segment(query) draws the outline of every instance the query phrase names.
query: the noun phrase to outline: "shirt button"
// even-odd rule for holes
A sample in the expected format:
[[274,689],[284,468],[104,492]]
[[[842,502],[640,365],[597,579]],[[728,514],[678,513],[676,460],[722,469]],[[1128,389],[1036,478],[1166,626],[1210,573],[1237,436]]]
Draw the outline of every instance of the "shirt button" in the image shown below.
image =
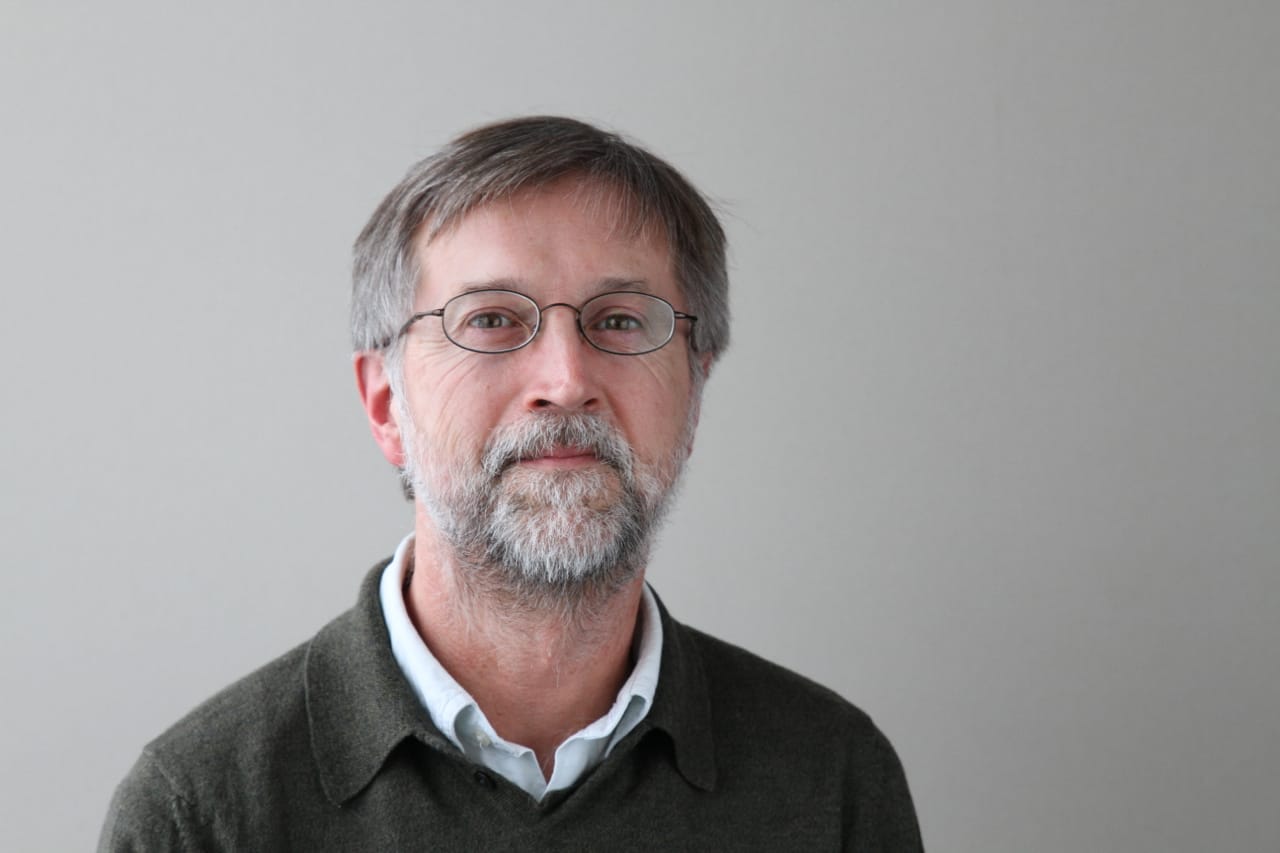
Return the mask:
[[486,749],[492,745],[492,742],[485,732],[481,731],[477,731],[475,734],[475,740],[479,747]]
[[486,789],[493,789],[496,783],[492,777],[486,772],[482,770],[477,770],[474,774],[474,778],[477,784]]

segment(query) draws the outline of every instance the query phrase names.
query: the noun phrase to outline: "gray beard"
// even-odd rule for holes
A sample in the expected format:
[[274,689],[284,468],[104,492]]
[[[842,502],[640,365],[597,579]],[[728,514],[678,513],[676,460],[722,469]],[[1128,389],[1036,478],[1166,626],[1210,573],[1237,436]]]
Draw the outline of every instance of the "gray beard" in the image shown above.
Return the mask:
[[[630,447],[615,428],[595,416],[577,413],[536,415],[495,431],[483,449],[480,464],[454,465],[447,471],[429,470],[421,457],[422,435],[405,442],[405,476],[460,564],[460,578],[476,592],[522,609],[575,608],[588,600],[607,597],[632,581],[646,564],[652,536],[666,513],[679,481],[687,440],[682,440],[671,457],[649,470],[637,463]],[[558,445],[592,450],[603,464],[574,470],[541,470],[516,466],[519,460],[544,454]]]

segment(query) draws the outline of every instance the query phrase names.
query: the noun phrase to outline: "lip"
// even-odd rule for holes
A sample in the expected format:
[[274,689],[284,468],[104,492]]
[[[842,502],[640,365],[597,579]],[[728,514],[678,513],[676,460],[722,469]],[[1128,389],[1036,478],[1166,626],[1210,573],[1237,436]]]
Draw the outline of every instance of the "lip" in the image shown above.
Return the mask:
[[519,461],[520,465],[538,468],[567,468],[584,467],[599,462],[599,458],[593,451],[581,448],[571,447],[556,447],[545,453],[537,456],[524,458]]

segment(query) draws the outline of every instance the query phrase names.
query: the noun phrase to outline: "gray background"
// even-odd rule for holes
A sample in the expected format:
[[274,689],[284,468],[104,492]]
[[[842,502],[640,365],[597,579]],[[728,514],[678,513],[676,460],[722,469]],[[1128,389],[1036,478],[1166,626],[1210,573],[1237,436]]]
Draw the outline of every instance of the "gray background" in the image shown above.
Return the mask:
[[690,479],[650,574],[675,614],[828,683],[871,712],[900,748],[933,851],[1256,851],[1280,849],[1280,578],[1280,239],[1280,11],[1274,2],[672,3],[262,3],[3,3],[0,31],[0,231],[4,241],[2,517],[2,846],[9,850],[74,850],[92,845],[111,790],[147,740],[216,688],[298,642],[352,601],[363,570],[391,550],[412,519],[357,407],[346,338],[348,245],[377,201],[411,162],[470,125],[524,112],[567,112],[623,130],[669,158],[721,203],[732,239],[736,343],[711,380]]

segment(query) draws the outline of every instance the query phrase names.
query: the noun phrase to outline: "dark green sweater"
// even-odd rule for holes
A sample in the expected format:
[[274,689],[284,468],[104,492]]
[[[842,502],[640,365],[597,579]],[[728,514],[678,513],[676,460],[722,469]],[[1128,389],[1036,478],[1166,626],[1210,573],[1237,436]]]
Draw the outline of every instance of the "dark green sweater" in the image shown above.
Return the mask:
[[832,692],[778,666],[675,622],[664,609],[660,681],[650,713],[579,785],[536,802],[516,786],[468,762],[434,727],[392,657],[378,596],[379,565],[365,578],[357,604],[304,644],[211,698],[150,744],[115,793],[100,841],[99,850],[319,851],[478,850],[726,851],[921,850],[919,830],[901,765],[889,743],[864,714]]

